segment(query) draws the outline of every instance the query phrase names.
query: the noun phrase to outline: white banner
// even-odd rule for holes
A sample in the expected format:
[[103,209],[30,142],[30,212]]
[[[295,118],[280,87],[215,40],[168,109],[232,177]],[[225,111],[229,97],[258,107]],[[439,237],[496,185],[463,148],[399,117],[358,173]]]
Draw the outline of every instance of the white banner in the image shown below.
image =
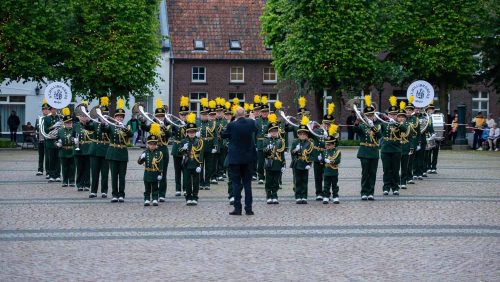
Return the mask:
[[61,82],[53,82],[48,85],[45,89],[44,95],[47,102],[50,106],[59,109],[63,108],[70,104],[72,99],[72,95],[71,90],[69,86]]
[[426,81],[422,80],[417,80],[410,85],[407,90],[407,98],[408,100],[410,96],[414,96],[414,101],[413,103],[415,107],[417,107],[422,108],[427,106],[433,101],[434,97],[434,90],[431,84]]

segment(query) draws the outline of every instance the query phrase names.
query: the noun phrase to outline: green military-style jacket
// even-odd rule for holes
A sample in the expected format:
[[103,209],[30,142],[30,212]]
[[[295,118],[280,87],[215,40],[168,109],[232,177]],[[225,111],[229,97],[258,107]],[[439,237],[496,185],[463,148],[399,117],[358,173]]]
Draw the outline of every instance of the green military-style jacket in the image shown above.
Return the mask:
[[218,143],[217,142],[218,138],[217,125],[215,121],[215,120],[211,121],[201,121],[199,125],[200,131],[200,136],[203,141],[203,145],[205,153],[211,153],[212,149],[218,149],[217,147]]
[[179,152],[180,145],[182,141],[185,137],[185,131],[184,127],[178,128],[180,127],[172,127],[172,139],[173,143],[172,148],[171,155],[176,157],[180,157],[182,156]]
[[[321,155],[325,148],[325,142],[324,138],[315,136],[313,135],[312,139],[314,143],[314,149],[311,155],[311,159],[315,162],[323,162],[318,160],[318,156]],[[320,129],[315,129],[315,133],[320,134]]]
[[[182,164],[183,168],[194,169],[202,165],[204,156],[204,143],[203,139],[196,137],[192,139],[188,137],[181,141],[180,147],[179,151],[183,156]],[[187,150],[182,150],[184,144],[188,144]]]
[[[151,150],[148,149],[143,152],[145,155],[144,159],[139,158],[138,162],[141,166],[143,163],[145,167],[143,180],[146,182],[156,182],[158,181],[157,177],[162,174],[163,168],[163,159],[164,155],[159,149]],[[167,176],[162,176],[165,177]]]
[[219,152],[220,152],[224,144],[224,142],[222,138],[221,137],[222,132],[226,127],[228,123],[226,119],[223,116],[222,118],[218,118],[214,121],[216,121],[217,135],[218,136],[217,141],[217,147]]
[[62,147],[59,148],[59,158],[73,158],[74,156],[74,151],[73,153],[74,147],[73,132],[73,128],[65,128],[63,127],[58,130],[57,138],[58,142],[60,140]]
[[420,131],[420,126],[419,121],[416,115],[412,115],[407,117],[406,122],[408,129],[407,128],[408,137],[410,148],[410,150],[414,150],[418,144],[418,138]]
[[[43,118],[44,128],[45,134],[48,134],[51,130],[50,128],[54,125],[60,120],[59,116],[56,116],[48,115]],[[47,139],[46,138],[45,143],[48,149],[56,149],[57,147],[56,145],[57,139]]]
[[406,131],[402,131],[400,134],[400,138],[402,153],[404,155],[408,155],[411,149],[411,144],[409,139],[409,135],[411,130],[410,125],[410,124],[407,119],[403,124],[407,127]]
[[332,149],[325,149],[322,153],[323,160],[329,159],[330,163],[325,162],[324,171],[324,175],[327,176],[338,176],[338,165],[340,164],[341,160],[341,151],[335,147]]
[[[286,149],[286,145],[284,139],[279,137],[275,138],[269,137],[264,140],[263,145],[263,150],[265,158],[265,169],[272,171],[280,171],[286,164],[285,159],[285,155],[284,153]],[[269,145],[272,145],[272,148],[269,148]]]
[[[78,147],[76,144],[75,146],[75,150],[74,154],[77,155],[91,155],[92,137],[94,133],[93,131],[87,130],[85,125],[83,125],[79,122],[75,122],[73,125],[74,136],[78,138],[79,142]],[[76,150],[76,148],[78,148],[81,150]]]
[[106,156],[106,160],[119,161],[128,161],[128,152],[127,145],[129,144],[130,138],[132,135],[131,131],[127,129],[122,129],[113,125],[107,125],[103,130],[109,134],[110,138],[110,144],[107,151]]
[[256,134],[256,147],[259,151],[263,150],[264,146],[264,142],[266,138],[269,122],[267,118],[265,118],[259,117],[256,121],[258,130]]
[[287,151],[289,147],[288,144],[289,144],[288,139],[289,141],[288,133],[293,131],[293,127],[283,121],[282,121],[280,122],[279,123],[279,130],[280,138],[284,139],[286,148]]
[[381,126],[377,124],[372,128],[362,123],[353,127],[355,133],[357,133],[360,138],[360,144],[357,155],[357,158],[375,159],[379,159],[379,139],[382,137]]
[[[424,150],[427,143],[426,136],[428,129],[428,127],[423,133],[422,131],[423,127],[419,126],[419,130],[416,139],[417,137],[416,143],[417,141],[417,145],[420,145]],[[417,119],[419,122],[420,124],[420,120],[424,117],[423,116],[422,114],[416,114]]]
[[84,126],[88,130],[93,132],[91,139],[92,141],[90,148],[91,155],[98,157],[105,157],[110,143],[110,139],[108,134],[105,129],[105,125],[95,122],[91,121]]
[[403,124],[396,123],[394,124],[390,124],[382,123],[381,126],[383,135],[381,143],[381,153],[402,153],[401,140],[401,133],[406,131],[407,127]]
[[[292,154],[292,162],[291,167],[300,170],[306,170],[306,166],[311,165],[312,163],[311,155],[314,149],[314,142],[310,139],[303,140],[297,139],[295,139],[291,146]],[[295,152],[293,152],[297,145],[301,145],[299,151]]]

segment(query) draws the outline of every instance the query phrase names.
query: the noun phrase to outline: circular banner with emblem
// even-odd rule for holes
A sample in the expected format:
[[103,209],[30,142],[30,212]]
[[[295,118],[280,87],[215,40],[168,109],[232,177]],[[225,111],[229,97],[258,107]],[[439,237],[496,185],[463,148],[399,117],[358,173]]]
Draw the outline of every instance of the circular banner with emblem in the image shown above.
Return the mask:
[[72,99],[72,95],[70,87],[64,83],[60,82],[53,82],[48,85],[45,89],[44,95],[47,102],[50,106],[54,108],[61,109],[65,107],[70,104]]
[[410,96],[414,96],[414,100],[413,103],[415,107],[422,108],[427,106],[433,101],[434,97],[434,90],[431,84],[426,81],[422,80],[417,80],[410,85],[407,90],[407,98],[409,99]]

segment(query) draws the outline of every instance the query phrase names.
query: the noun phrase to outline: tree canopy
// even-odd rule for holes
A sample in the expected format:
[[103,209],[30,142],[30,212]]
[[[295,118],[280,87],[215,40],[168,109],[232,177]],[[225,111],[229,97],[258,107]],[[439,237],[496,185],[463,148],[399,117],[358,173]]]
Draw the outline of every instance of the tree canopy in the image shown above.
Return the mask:
[[55,0],[37,1],[15,0],[5,0],[0,11],[2,21],[0,27],[0,80],[31,80],[45,83],[44,78],[50,80],[63,80],[71,82],[73,92],[80,96],[88,99],[108,95],[127,98],[131,95],[138,97],[151,94],[156,84],[156,68],[159,64],[160,46],[158,15],[159,0],[88,0],[84,1],[72,0],[59,1]]

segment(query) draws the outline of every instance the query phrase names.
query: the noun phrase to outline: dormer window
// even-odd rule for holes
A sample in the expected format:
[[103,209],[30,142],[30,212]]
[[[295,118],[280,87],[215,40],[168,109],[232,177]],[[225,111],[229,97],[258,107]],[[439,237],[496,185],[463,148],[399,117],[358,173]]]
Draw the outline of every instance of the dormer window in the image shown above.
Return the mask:
[[241,45],[239,40],[230,40],[230,50],[241,50]]
[[193,41],[194,45],[194,50],[205,50],[205,48],[204,41],[200,39],[196,39]]

